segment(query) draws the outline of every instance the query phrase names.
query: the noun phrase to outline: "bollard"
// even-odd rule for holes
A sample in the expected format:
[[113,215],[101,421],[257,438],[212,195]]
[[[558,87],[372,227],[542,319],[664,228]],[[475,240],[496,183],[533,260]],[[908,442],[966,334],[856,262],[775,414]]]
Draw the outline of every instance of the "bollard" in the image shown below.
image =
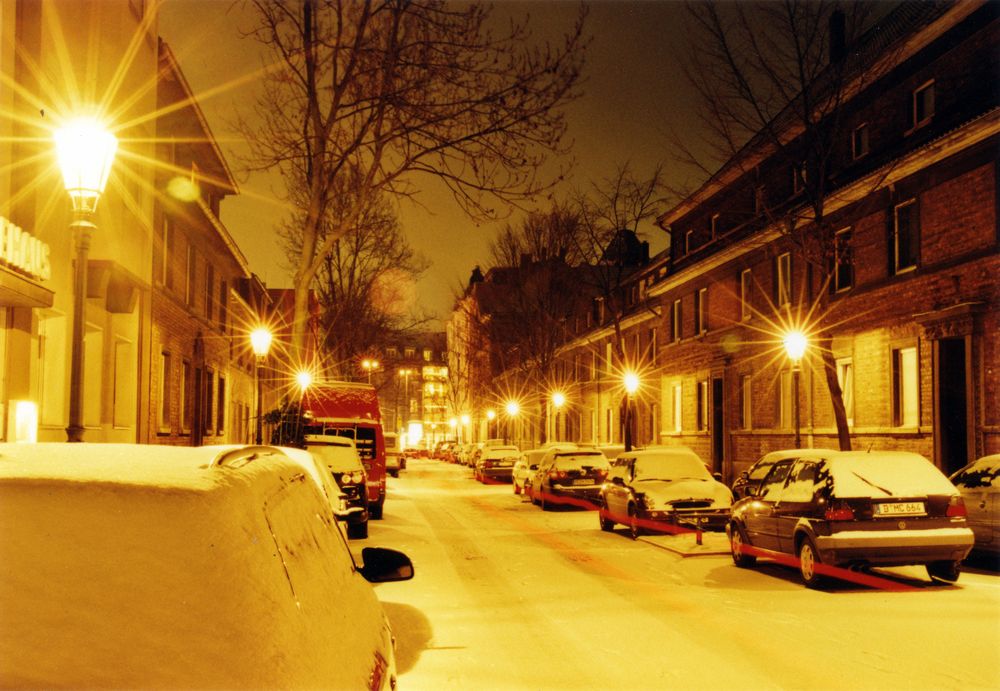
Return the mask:
[[696,532],[696,544],[698,545],[702,545],[702,532],[699,528]]

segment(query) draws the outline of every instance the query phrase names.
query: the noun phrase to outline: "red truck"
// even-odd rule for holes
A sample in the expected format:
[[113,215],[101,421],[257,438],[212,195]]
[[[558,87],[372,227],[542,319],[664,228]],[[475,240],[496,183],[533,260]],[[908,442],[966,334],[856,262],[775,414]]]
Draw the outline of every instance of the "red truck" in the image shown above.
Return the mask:
[[314,390],[310,389],[303,398],[302,413],[306,421],[304,435],[332,435],[348,437],[354,440],[367,476],[368,511],[371,518],[381,519],[386,495],[386,450],[377,395],[373,386],[363,383],[341,382],[330,382]]

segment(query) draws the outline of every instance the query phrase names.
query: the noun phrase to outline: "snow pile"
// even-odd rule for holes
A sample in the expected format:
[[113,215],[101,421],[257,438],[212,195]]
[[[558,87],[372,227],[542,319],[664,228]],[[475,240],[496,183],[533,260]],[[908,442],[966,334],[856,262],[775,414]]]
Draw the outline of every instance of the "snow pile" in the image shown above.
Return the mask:
[[317,488],[300,467],[278,453],[258,455],[239,465],[220,467],[212,463],[219,450],[126,445],[40,444],[0,447],[0,687],[234,687],[366,687],[378,647],[387,658],[382,611],[369,584],[354,571],[348,550]]

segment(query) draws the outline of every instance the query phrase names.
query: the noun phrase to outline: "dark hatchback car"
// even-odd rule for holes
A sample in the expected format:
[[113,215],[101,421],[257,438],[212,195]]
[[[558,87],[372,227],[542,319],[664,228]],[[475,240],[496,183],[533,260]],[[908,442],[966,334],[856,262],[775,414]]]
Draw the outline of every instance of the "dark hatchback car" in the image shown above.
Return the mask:
[[554,504],[595,507],[600,495],[600,491],[610,469],[610,465],[604,454],[597,450],[564,450],[556,448],[549,451],[540,460],[538,468],[527,486],[530,490],[529,495],[531,501],[546,510]]
[[[732,490],[735,500],[753,495],[775,463],[791,458],[796,458],[802,454],[802,450],[796,449],[787,449],[769,452],[760,458],[738,476],[732,486]],[[819,449],[809,449],[809,454],[825,454],[827,450]]]
[[856,567],[924,564],[932,580],[956,582],[962,561],[973,546],[973,535],[966,523],[966,511],[963,498],[938,468],[918,454],[903,452],[824,452],[813,454],[803,449],[799,457],[776,462],[754,496],[747,497],[734,504],[728,530],[734,563],[743,568],[754,564],[758,556],[769,556],[761,550],[795,555],[798,559],[802,579],[808,587],[818,587],[824,579],[823,566]]
[[350,539],[367,539],[370,514],[367,490],[367,476],[359,454],[352,440],[345,437],[329,435],[305,435],[306,447],[328,470],[345,496],[347,505],[346,512],[347,534]]

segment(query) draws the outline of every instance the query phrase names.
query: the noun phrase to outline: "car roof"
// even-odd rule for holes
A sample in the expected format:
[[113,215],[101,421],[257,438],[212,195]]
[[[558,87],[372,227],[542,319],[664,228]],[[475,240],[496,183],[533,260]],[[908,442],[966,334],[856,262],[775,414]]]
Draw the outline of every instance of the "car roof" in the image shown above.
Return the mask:
[[700,461],[702,460],[693,450],[685,446],[670,447],[672,446],[656,446],[621,454],[618,458],[626,458],[631,457],[640,458],[672,456],[694,457]]
[[772,451],[765,454],[758,459],[755,463],[774,463],[783,460],[794,458],[824,458],[839,452],[830,449],[820,448],[810,448],[808,449],[785,449]]

